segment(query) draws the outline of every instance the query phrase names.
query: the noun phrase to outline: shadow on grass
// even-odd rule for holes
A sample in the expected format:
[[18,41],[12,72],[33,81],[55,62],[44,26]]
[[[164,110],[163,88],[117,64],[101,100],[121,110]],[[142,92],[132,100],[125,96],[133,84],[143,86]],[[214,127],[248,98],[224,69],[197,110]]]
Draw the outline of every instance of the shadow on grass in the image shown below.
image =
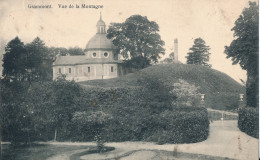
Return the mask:
[[70,156],[70,160],[80,160],[80,157],[85,155],[97,153],[103,153],[111,151],[115,149],[114,147],[104,147],[104,150],[102,152],[98,152],[100,151],[96,148],[90,149],[86,151],[74,154]]

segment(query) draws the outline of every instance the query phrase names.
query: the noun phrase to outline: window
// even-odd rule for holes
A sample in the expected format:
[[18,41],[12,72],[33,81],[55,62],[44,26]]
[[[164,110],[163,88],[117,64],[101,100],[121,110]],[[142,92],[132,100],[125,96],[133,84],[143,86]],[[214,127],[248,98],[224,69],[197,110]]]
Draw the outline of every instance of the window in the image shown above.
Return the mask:
[[94,57],[96,57],[96,53],[94,51],[93,56]]
[[111,66],[111,72],[115,71],[114,70],[113,66]]
[[108,55],[107,51],[106,53],[105,51],[104,56],[107,57]]
[[90,67],[88,67],[88,72],[90,72]]
[[59,73],[61,73],[61,68],[59,68]]
[[71,73],[71,68],[69,68],[69,73]]

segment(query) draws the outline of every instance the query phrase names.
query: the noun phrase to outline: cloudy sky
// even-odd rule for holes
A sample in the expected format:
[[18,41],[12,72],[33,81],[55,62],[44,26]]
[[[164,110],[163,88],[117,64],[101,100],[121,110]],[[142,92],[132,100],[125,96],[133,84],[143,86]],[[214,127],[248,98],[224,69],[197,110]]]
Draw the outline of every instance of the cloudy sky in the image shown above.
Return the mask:
[[[224,50],[224,46],[229,45],[233,39],[233,33],[231,29],[244,8],[248,6],[248,0],[141,0],[82,0],[14,0],[10,1],[4,0],[0,0],[0,53],[3,54],[4,46],[17,35],[25,43],[31,42],[37,36],[41,38],[47,46],[64,47],[77,47],[85,48],[88,41],[96,32],[95,25],[99,18],[101,11],[103,19],[107,25],[112,22],[122,22],[131,15],[139,14],[143,16],[147,16],[149,20],[157,22],[160,28],[161,39],[165,41],[166,56],[173,51],[174,38],[178,38],[179,44],[179,60],[184,63],[186,62],[186,56],[189,49],[193,44],[194,39],[200,37],[205,40],[207,45],[211,46],[211,51],[210,63],[214,69],[224,72],[239,82],[239,79],[246,80],[246,72],[241,69],[239,65],[232,65],[232,61],[225,58]],[[80,6],[83,4],[88,5],[103,5],[103,9],[76,8],[76,4]],[[52,9],[38,9],[28,8],[28,5],[51,5]],[[67,8],[59,8],[58,4],[67,5]],[[69,8],[70,3],[74,8]]]

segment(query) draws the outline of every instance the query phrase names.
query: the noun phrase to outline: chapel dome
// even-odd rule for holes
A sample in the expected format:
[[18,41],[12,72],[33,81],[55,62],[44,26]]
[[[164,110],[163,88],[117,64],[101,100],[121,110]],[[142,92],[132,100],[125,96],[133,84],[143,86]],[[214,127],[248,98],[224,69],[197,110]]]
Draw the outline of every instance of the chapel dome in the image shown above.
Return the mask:
[[86,50],[94,50],[103,49],[110,50],[115,48],[115,47],[112,42],[113,41],[109,39],[105,36],[107,35],[106,32],[106,27],[105,23],[102,19],[102,18],[101,14],[100,17],[99,21],[98,21],[96,26],[97,30],[96,34],[90,39],[86,46]]
[[106,35],[107,34],[97,34],[93,36],[89,41],[86,46],[86,50],[97,49],[113,49],[115,47],[112,42],[112,41],[107,38]]

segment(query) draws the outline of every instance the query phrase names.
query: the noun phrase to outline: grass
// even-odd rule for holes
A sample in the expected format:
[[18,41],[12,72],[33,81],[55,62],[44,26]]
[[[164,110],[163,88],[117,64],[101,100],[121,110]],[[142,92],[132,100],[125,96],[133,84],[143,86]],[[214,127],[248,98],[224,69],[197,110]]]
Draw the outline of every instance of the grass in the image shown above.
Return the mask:
[[199,87],[199,92],[205,94],[206,107],[223,110],[232,110],[238,107],[239,94],[245,93],[245,87],[240,84],[226,74],[222,72],[203,66],[196,65],[178,64],[161,64],[157,65],[154,65],[133,73],[123,76],[111,79],[101,80],[93,80],[81,82],[78,82],[86,87],[101,87],[106,88],[123,87],[121,88],[130,87],[135,87],[142,86],[148,78],[158,79],[165,84],[170,85],[179,80],[177,79],[183,79],[189,83]]
[[26,146],[21,146],[14,148],[9,145],[3,145],[2,155],[2,159],[5,160],[45,160],[48,158],[57,154],[61,154],[62,153],[80,149],[87,149],[91,147],[87,146],[77,146],[57,145],[37,144],[32,144],[34,145]]

